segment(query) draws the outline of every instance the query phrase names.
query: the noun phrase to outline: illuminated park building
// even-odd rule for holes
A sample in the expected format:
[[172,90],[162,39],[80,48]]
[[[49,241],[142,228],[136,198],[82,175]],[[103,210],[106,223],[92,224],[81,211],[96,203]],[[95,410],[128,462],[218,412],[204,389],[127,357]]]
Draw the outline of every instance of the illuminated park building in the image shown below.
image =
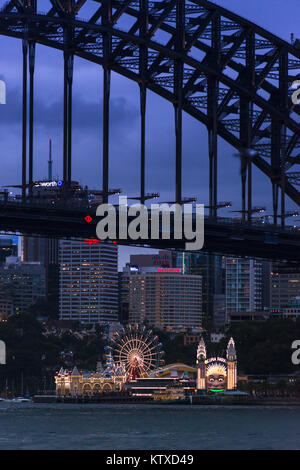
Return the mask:
[[55,376],[56,392],[57,396],[80,396],[84,395],[89,396],[105,393],[119,391],[121,390],[127,378],[122,367],[117,368],[113,373],[109,373],[103,370],[98,370],[94,373],[85,373],[81,371],[75,366],[73,370],[69,371],[62,368],[59,371]]
[[203,338],[202,337],[198,345],[197,356],[197,390],[212,393],[236,390],[237,386],[237,360],[235,346],[233,339],[231,337],[228,343],[226,354],[226,358],[217,357],[207,358],[206,349]]

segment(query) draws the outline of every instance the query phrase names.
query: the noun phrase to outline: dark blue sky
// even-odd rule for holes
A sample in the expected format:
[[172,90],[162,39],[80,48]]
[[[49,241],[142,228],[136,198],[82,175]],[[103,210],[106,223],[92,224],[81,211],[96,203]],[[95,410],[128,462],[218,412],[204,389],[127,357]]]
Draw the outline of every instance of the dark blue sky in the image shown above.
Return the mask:
[[[101,179],[101,106],[102,74],[100,68],[81,59],[75,58],[74,89],[73,178],[90,187],[99,187]],[[37,124],[35,132],[35,179],[47,177],[48,139],[53,139],[54,176],[62,177],[61,157],[62,153],[62,94],[63,72],[62,53],[38,45],[36,65],[36,114]],[[124,194],[137,195],[139,186],[139,129],[138,86],[125,78],[112,74],[110,165],[110,187],[121,187]],[[0,185],[20,183],[21,175],[21,40],[1,37],[0,76],[5,79],[7,86],[7,104],[0,107],[0,122],[1,160]],[[173,197],[174,165],[174,134],[172,105],[149,91],[148,98],[147,121],[147,191],[160,191],[163,201]],[[299,19],[300,15],[300,0],[219,0],[215,2],[251,20],[287,40],[292,32],[300,37]],[[185,196],[196,196],[199,203],[208,203],[207,183],[208,179],[207,150],[207,137],[205,127],[185,114],[183,143],[184,161],[183,172],[184,176],[183,191]],[[234,209],[240,209],[240,191],[239,162],[231,155],[235,152],[227,143],[220,143],[219,173],[222,179],[219,189],[219,200],[235,200]],[[259,171],[255,170],[254,204],[267,204],[270,209],[270,183]],[[120,265],[127,260],[129,249],[120,248]],[[47,8],[49,1],[39,2]],[[95,3],[89,0],[90,6]]]

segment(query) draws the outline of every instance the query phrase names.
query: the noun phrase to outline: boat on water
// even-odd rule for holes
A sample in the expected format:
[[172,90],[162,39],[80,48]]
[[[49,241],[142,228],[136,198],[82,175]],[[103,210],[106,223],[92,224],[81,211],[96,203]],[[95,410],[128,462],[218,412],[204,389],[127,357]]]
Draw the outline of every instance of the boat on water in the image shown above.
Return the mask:
[[17,398],[13,398],[11,401],[15,403],[15,402],[18,403],[27,402],[31,402],[32,400],[28,398],[22,397],[15,397]]

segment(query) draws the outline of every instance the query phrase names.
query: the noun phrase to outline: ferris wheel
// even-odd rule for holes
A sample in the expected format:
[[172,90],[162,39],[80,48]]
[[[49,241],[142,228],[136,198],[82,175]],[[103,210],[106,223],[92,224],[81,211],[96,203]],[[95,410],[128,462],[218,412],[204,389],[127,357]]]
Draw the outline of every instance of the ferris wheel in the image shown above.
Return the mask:
[[123,364],[129,377],[134,378],[145,376],[152,370],[157,368],[164,364],[163,358],[164,352],[162,349],[162,344],[158,342],[158,338],[152,331],[141,325],[128,325],[127,327],[122,329],[119,333],[115,333],[111,341],[110,349],[114,362],[119,364]]

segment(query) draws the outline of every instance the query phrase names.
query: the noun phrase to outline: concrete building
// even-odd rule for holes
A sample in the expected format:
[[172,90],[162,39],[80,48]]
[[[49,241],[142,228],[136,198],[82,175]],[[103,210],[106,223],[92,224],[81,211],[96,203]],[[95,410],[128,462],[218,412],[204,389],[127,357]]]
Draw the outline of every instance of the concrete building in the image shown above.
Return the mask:
[[46,283],[46,296],[47,300],[52,301],[55,306],[56,312],[58,309],[59,274],[58,251],[59,240],[53,239],[48,239],[40,237],[25,237],[23,236],[21,240],[21,262],[38,262],[45,267]]
[[226,313],[227,315],[232,312],[252,312],[258,310],[262,310],[262,262],[254,259],[228,258],[226,260],[225,288],[226,302]]
[[0,292],[0,321],[6,320],[8,317],[14,313],[14,309],[13,300],[5,295],[6,294],[2,292],[1,294]]
[[59,293],[59,315],[61,320],[76,320],[86,323],[113,322],[118,320],[118,272],[117,268],[118,260],[118,249],[117,245],[108,243],[102,243],[94,245],[85,244],[82,240],[61,240],[59,248],[59,263],[60,269],[59,284],[60,288]]
[[141,272],[130,275],[129,314],[129,319],[131,323],[147,323],[163,329],[174,330],[178,328],[197,328],[201,327],[202,321],[202,280],[201,276],[193,275],[185,275],[180,272],[178,268],[157,268],[156,272]]
[[2,301],[0,301],[1,307],[6,314],[21,314],[27,311],[28,307],[34,304],[40,298],[45,297],[45,268],[39,263],[21,263],[19,258],[15,257],[6,257],[6,263],[0,266],[0,290]]
[[295,297],[300,296],[300,263],[289,263],[279,262],[277,263],[273,263],[272,267],[270,283],[270,307],[274,309],[288,306]]

